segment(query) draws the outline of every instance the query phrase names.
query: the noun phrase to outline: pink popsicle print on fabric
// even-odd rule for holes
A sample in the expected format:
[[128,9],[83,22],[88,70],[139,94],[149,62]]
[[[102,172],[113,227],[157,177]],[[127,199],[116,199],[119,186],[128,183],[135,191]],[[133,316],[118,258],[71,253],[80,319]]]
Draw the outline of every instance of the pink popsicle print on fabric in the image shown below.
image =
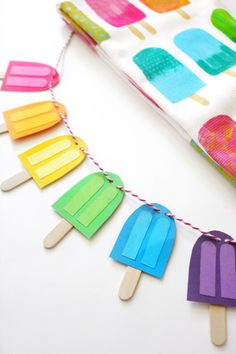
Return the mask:
[[134,35],[141,40],[145,40],[145,37],[140,30],[139,30],[133,25],[138,22],[143,28],[153,35],[156,34],[156,30],[149,24],[143,19],[146,18],[146,14],[132,4],[126,0],[85,0],[89,6],[93,9],[94,12],[106,22],[113,26],[118,28],[122,27],[127,26]]
[[191,301],[201,302],[221,306],[236,306],[236,246],[225,242],[226,239],[233,239],[228,235],[219,231],[211,231],[211,233],[218,237],[221,241],[210,240],[207,236],[202,236],[198,239],[193,248],[190,263],[189,269],[188,292],[187,299]]
[[231,117],[222,114],[214,117],[207,121],[202,127],[199,131],[199,141],[208,154],[213,159],[229,173],[232,177],[236,178],[236,123]]

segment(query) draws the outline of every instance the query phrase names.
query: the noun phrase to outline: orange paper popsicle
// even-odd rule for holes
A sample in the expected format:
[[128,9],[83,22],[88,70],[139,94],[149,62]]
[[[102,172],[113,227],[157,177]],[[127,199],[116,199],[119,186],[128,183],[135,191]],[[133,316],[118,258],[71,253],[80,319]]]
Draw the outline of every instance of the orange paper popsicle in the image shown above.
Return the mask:
[[152,10],[159,13],[164,13],[168,12],[173,11],[175,10],[179,15],[185,19],[190,19],[190,17],[183,9],[182,11],[182,7],[187,5],[190,4],[190,1],[186,0],[140,0],[140,1]]
[[80,148],[88,149],[85,144],[80,138],[77,138],[78,146],[74,141],[72,137],[68,135],[64,135],[46,141],[30,149],[19,155],[19,157],[25,168],[25,169],[2,183],[1,186],[1,190],[5,192],[11,190],[30,179],[33,178],[37,185],[42,188],[52,183],[65,175],[78,166],[84,161],[86,155]]
[[16,140],[27,136],[35,134],[42,131],[50,128],[60,122],[61,118],[58,112],[59,111],[65,115],[66,115],[66,111],[64,106],[60,103],[56,103],[58,110],[52,101],[44,101],[22,106],[3,112],[5,123],[0,124],[0,133],[4,133],[8,131],[12,139]]

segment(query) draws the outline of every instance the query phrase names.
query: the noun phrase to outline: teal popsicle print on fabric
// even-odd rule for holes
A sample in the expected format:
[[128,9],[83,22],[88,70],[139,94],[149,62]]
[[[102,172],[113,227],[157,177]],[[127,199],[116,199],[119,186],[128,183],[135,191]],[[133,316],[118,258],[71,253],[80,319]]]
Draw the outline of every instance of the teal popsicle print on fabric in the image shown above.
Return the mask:
[[[206,72],[211,75],[217,75],[227,70],[236,65],[236,52],[222,43],[207,32],[203,30],[198,28],[194,28],[182,32],[175,36],[174,41],[177,47],[189,56]],[[231,75],[233,75],[235,73],[231,72]]]
[[148,81],[164,95],[167,99],[173,103],[176,103],[195,94],[199,90],[205,86],[205,83],[202,81],[191,71],[164,49],[158,48],[148,48],[141,51],[133,57],[134,63],[142,70]]
[[133,214],[129,217],[123,227],[110,255],[113,259],[126,265],[132,267],[159,278],[163,276],[165,270],[174,245],[176,229],[175,220],[163,214],[170,211],[164,207],[158,204],[153,204],[160,209],[160,213],[145,205],[142,206],[135,210]]

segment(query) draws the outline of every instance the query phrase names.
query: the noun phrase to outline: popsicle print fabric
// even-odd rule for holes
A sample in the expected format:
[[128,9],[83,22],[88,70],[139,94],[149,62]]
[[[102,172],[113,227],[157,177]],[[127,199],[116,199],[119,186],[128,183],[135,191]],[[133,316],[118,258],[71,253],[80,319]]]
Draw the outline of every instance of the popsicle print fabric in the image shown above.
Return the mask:
[[236,65],[235,22],[236,10],[231,7],[223,8],[220,0],[205,1],[177,0],[75,0],[63,2],[59,6],[59,11],[65,21],[76,30],[79,35],[89,43],[97,54],[109,63],[138,91],[153,105],[157,112],[170,122],[183,136],[198,151],[232,182],[236,185],[236,136],[234,127],[236,122]]

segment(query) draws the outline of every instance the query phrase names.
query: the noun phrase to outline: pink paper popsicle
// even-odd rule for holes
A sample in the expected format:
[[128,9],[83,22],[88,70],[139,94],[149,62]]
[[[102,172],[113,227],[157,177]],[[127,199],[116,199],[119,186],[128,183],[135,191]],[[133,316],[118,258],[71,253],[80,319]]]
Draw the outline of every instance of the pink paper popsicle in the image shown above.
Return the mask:
[[106,22],[115,27],[119,28],[127,25],[129,29],[140,39],[145,39],[144,35],[137,29],[132,25],[139,22],[148,32],[152,34],[156,34],[156,30],[150,25],[147,22],[143,21],[146,17],[145,13],[132,4],[127,0],[85,0],[88,4],[94,11],[100,17]]
[[1,90],[6,91],[31,92],[35,92],[39,91],[48,90],[49,83],[52,82],[53,87],[58,83],[59,79],[59,75],[57,71],[49,65],[38,63],[30,62],[14,61],[10,61],[6,72],[4,76],[2,85]]

